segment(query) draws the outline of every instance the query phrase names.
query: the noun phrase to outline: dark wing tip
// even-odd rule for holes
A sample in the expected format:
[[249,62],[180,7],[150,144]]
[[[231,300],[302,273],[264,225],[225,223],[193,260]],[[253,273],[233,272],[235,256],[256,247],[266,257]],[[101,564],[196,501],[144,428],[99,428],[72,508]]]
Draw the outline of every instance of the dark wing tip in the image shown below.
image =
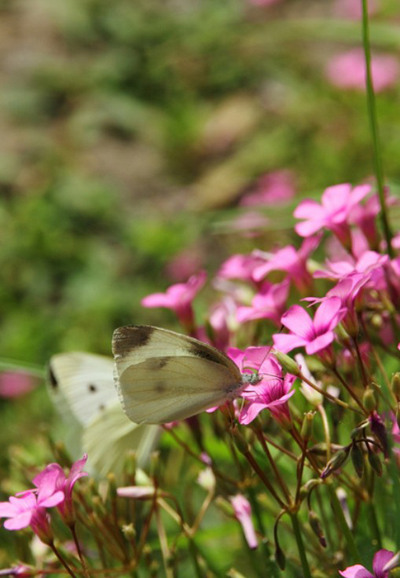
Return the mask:
[[59,385],[56,377],[50,362],[50,364],[48,366],[47,374],[49,385],[50,383],[51,388],[56,389],[58,386]]
[[113,354],[116,355],[123,356],[131,351],[132,349],[144,346],[148,343],[155,328],[151,326],[139,325],[125,326],[116,329],[113,334],[112,345]]

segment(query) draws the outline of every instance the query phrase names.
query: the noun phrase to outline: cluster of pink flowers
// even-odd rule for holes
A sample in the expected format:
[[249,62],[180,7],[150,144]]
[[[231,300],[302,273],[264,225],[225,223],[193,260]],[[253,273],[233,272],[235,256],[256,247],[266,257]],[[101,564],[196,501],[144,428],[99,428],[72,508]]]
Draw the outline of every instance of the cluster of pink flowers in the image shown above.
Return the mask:
[[[294,216],[300,220],[295,227],[297,234],[305,239],[299,250],[290,245],[276,249],[269,253],[257,250],[247,255],[234,255],[223,263],[214,281],[215,287],[224,292],[221,300],[214,305],[208,320],[209,331],[197,326],[192,305],[194,298],[205,283],[205,272],[192,276],[187,284],[180,284],[170,287],[165,294],[150,295],[142,301],[144,307],[165,306],[175,311],[184,328],[190,327],[192,335],[204,340],[209,340],[227,353],[245,373],[248,368],[262,376],[257,385],[247,387],[242,396],[245,402],[239,415],[240,423],[249,424],[264,407],[279,421],[286,422],[290,419],[287,401],[293,394],[292,385],[295,377],[283,373],[278,361],[265,347],[248,348],[244,353],[232,348],[239,328],[250,322],[268,324],[275,332],[272,337],[275,349],[286,354],[299,349],[309,355],[316,355],[328,367],[336,364],[335,345],[338,341],[338,325],[350,339],[358,339],[360,332],[360,324],[366,323],[374,311],[382,311],[382,323],[373,336],[387,348],[396,349],[400,337],[393,332],[400,319],[393,325],[383,304],[392,302],[394,310],[400,303],[400,256],[389,259],[388,255],[379,253],[386,248],[377,228],[376,218],[379,210],[379,199],[369,183],[353,187],[349,184],[339,184],[326,189],[319,204],[316,200],[303,200],[294,211]],[[333,233],[326,244],[331,255],[323,266],[310,268],[310,258],[320,247],[325,231]],[[332,284],[323,297],[312,296],[320,279]],[[288,303],[292,289],[302,294],[305,305]],[[366,359],[370,340],[364,338],[364,342],[359,344]],[[314,316],[309,308],[318,304]],[[282,325],[286,331],[276,332]]]

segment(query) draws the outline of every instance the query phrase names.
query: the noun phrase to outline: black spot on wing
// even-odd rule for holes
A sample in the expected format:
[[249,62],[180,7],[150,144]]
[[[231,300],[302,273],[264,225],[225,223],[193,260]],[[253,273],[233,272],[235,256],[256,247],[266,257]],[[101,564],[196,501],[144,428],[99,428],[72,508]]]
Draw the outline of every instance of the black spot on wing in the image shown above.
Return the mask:
[[51,365],[49,365],[48,370],[48,380],[52,388],[56,389],[58,386],[59,385],[55,375],[52,369]]
[[96,385],[94,384],[88,384],[88,389],[90,393],[94,393],[97,392],[98,389]]
[[152,326],[139,326],[127,326],[121,327],[115,330],[113,336],[113,353],[117,355],[123,356],[131,351],[132,349],[146,345],[149,341],[154,330]]
[[224,355],[213,348],[204,344],[204,345],[200,342],[190,345],[189,353],[197,357],[220,364],[224,362],[222,360]]

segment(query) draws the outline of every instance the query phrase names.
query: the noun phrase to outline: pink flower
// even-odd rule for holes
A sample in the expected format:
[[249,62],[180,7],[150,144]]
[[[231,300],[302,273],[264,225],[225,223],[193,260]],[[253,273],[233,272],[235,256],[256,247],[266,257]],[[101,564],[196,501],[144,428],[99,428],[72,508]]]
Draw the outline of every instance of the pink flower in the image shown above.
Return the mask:
[[5,371],[0,374],[0,397],[7,398],[16,398],[24,395],[36,387],[38,381],[32,376],[26,372],[18,371]]
[[281,316],[284,312],[289,291],[289,280],[286,280],[281,283],[273,285],[268,284],[264,284],[263,288],[254,297],[250,307],[240,306],[237,309],[237,321],[240,323],[258,319],[271,319],[275,324],[279,326]]
[[184,281],[194,274],[200,269],[202,260],[200,253],[192,249],[186,249],[174,256],[167,264],[165,268],[166,273],[169,278],[174,281]]
[[227,224],[228,230],[234,232],[240,233],[243,237],[250,238],[257,237],[267,226],[269,222],[268,218],[255,211],[245,211]]
[[288,334],[277,334],[273,335],[274,345],[280,351],[286,353],[297,347],[305,347],[306,352],[310,355],[322,351],[330,346],[335,338],[334,329],[339,324],[345,312],[342,307],[341,299],[337,297],[332,297],[324,300],[316,312],[313,321],[305,310],[298,305],[294,305],[282,316],[281,323],[291,332]]
[[63,499],[57,504],[57,508],[65,522],[69,524],[73,523],[74,519],[73,511],[72,492],[73,487],[77,480],[88,474],[82,470],[86,463],[87,459],[87,453],[80,459],[73,463],[68,476],[65,475],[64,471],[60,465],[56,463],[50,464],[33,479],[33,484],[37,487],[39,492],[49,484],[49,480],[54,481],[56,489],[63,493]]
[[[335,56],[334,56],[329,63],[326,70],[327,77],[334,86],[344,89],[351,89],[365,91],[366,81],[364,53],[362,49],[357,48]],[[371,72],[374,89],[376,92],[380,92],[394,85],[397,81],[399,73],[399,66],[396,58],[390,55],[376,55],[372,57],[371,68]]]
[[371,273],[370,281],[376,289],[378,284],[381,285],[384,275],[382,267],[384,265],[388,262],[388,255],[382,255],[373,251],[367,251],[357,260],[349,256],[347,261],[335,261],[337,262],[327,261],[329,268],[325,271],[317,271],[313,274],[315,278],[322,278],[341,279],[353,273]]
[[232,330],[236,324],[235,318],[236,314],[237,306],[234,300],[228,295],[219,302],[214,305],[209,315],[209,323],[212,334],[212,343],[219,349],[224,351],[229,346]]
[[256,252],[254,252],[248,255],[237,254],[230,257],[223,263],[218,272],[217,277],[224,279],[236,279],[246,281],[254,281],[253,274],[257,267],[265,263],[265,258]]
[[164,307],[174,311],[182,325],[187,329],[189,333],[193,333],[194,329],[194,315],[192,307],[192,301],[204,284],[206,280],[206,274],[204,270],[195,275],[191,276],[187,282],[175,284],[169,287],[165,293],[156,293],[149,295],[142,299],[141,304],[145,307],[151,308],[158,307]]
[[260,256],[264,257],[263,263],[256,267],[253,274],[255,281],[259,282],[265,278],[268,274],[274,271],[282,271],[286,272],[288,277],[299,290],[303,292],[307,290],[312,282],[312,280],[306,266],[307,259],[311,252],[318,246],[320,239],[316,237],[305,240],[298,251],[292,246],[286,246],[272,254],[268,254],[259,252]]
[[249,548],[254,549],[258,547],[258,542],[251,516],[251,506],[248,500],[242,495],[238,494],[238,495],[231,497],[230,501],[233,507],[235,516],[240,523],[242,527],[244,535],[248,544]]
[[51,472],[46,478],[36,492],[29,490],[17,495],[17,497],[11,496],[8,502],[0,502],[0,517],[8,518],[4,523],[4,527],[9,530],[18,530],[30,526],[35,533],[46,544],[51,543],[52,539],[52,532],[50,527],[50,523],[46,508],[55,507],[65,499],[64,492],[57,487],[57,472]]
[[246,425],[252,422],[263,409],[268,409],[272,415],[279,423],[284,424],[290,423],[291,419],[287,402],[294,392],[290,390],[296,377],[288,374],[283,377],[282,368],[274,357],[270,354],[270,349],[265,347],[249,347],[244,352],[235,348],[229,348],[227,353],[240,368],[243,374],[258,374],[260,381],[253,385],[248,384],[240,395],[246,402],[239,415],[239,423]]
[[327,229],[333,232],[345,246],[349,246],[351,242],[349,222],[349,217],[353,208],[360,203],[362,199],[368,195],[371,189],[370,185],[360,185],[354,188],[349,184],[340,184],[328,188],[323,192],[321,205],[316,201],[308,199],[302,201],[294,211],[294,217],[305,220],[296,225],[295,229],[298,234],[303,237],[309,237],[322,229]]
[[346,331],[351,335],[355,336],[358,332],[357,303],[361,298],[361,291],[368,283],[371,277],[371,273],[352,273],[337,283],[337,285],[327,292],[326,297],[322,298],[305,298],[304,300],[314,304],[318,302],[323,302],[329,299],[338,297],[342,303],[342,315],[341,320]]
[[373,574],[368,571],[364,566],[357,564],[349,567],[342,571],[338,571],[340,575],[346,578],[388,578],[390,571],[398,565],[399,555],[385,549],[381,549],[374,555],[373,562]]
[[293,182],[293,178],[291,172],[286,170],[282,170],[269,173],[262,176],[259,180],[255,189],[248,193],[241,199],[240,204],[242,206],[251,206],[274,205],[284,203],[289,201],[294,197],[295,193]]

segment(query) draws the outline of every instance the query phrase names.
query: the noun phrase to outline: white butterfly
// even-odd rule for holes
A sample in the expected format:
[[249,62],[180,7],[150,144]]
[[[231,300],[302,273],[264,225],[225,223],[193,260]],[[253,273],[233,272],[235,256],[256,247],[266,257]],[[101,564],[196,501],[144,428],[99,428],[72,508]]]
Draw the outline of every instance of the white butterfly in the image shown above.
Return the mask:
[[115,362],[115,380],[124,410],[129,418],[136,423],[148,423],[161,424],[190,417],[211,407],[218,406],[238,396],[249,383],[255,384],[261,379],[255,374],[242,374],[236,364],[223,353],[211,346],[196,339],[167,330],[150,326],[126,326],[114,330],[112,345]]
[[125,453],[129,450],[136,450],[138,466],[143,466],[158,440],[160,429],[155,426],[140,426],[129,421],[123,413],[113,382],[113,358],[81,352],[55,354],[49,362],[49,378],[51,395],[58,409],[69,422],[67,446],[74,458],[81,457],[83,451],[88,453],[89,459],[88,463],[95,473],[104,477],[111,470],[118,475],[122,469]]

